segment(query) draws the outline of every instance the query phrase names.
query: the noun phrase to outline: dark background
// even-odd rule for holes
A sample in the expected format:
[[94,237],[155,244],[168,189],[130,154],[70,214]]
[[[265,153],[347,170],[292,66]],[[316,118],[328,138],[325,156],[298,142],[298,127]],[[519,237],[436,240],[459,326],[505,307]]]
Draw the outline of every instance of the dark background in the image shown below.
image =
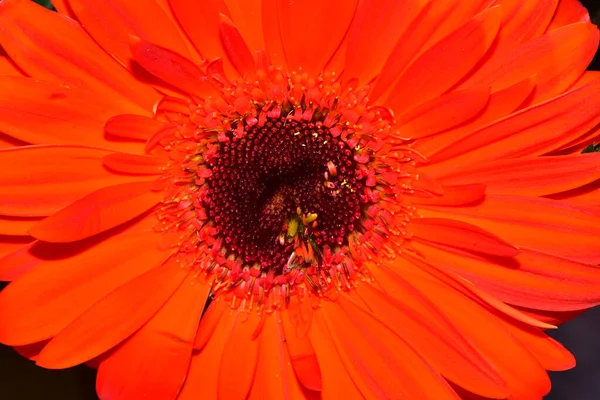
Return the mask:
[[[82,366],[65,370],[52,371],[39,368],[32,362],[16,354],[11,348],[0,345],[0,398],[8,400],[98,400],[95,391],[95,370]],[[545,400],[600,400],[600,308],[598,307],[565,324],[558,330],[550,334],[572,351],[577,359],[577,366],[568,372],[550,373],[553,385],[551,392]],[[600,0],[582,0],[581,2],[587,7],[594,23],[600,23]],[[589,69],[600,70],[600,52]],[[37,0],[41,3],[48,3],[43,0]]]

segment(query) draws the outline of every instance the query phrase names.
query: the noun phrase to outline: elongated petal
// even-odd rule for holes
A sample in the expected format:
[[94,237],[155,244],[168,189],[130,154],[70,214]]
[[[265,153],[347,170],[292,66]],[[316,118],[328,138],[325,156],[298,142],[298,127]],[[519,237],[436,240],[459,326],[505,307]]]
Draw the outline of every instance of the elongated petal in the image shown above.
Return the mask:
[[[178,397],[178,400],[197,400],[198,398],[207,399],[217,399],[218,387],[218,379],[220,372],[219,364],[222,358],[223,351],[234,321],[236,317],[236,313],[226,306],[228,308],[216,328],[213,335],[209,337],[205,347],[198,353],[193,354],[188,373],[185,383]],[[225,302],[222,298],[216,297],[215,302]]]
[[322,396],[325,398],[347,398],[349,399],[366,397],[359,391],[356,383],[348,372],[347,367],[336,349],[334,339],[331,335],[325,321],[320,318],[315,318],[308,333],[311,343],[314,347],[322,374],[323,386]]
[[155,45],[142,39],[136,39],[132,47],[132,52],[135,59],[144,69],[160,79],[184,92],[196,95],[201,97],[205,95],[213,92],[207,77],[193,62],[169,49]]
[[218,39],[218,32],[219,14],[229,15],[225,4],[223,0],[210,1],[208,0],[197,1],[185,0],[169,0],[169,3],[176,17],[189,37],[205,59],[210,60],[221,57],[225,55]]
[[[286,399],[301,399],[305,397],[300,385],[294,375],[294,371],[291,365],[290,357],[287,351],[285,344],[286,340],[281,328],[277,324],[275,315],[266,319],[263,327],[260,333],[260,348],[255,376],[251,390],[248,397],[249,400],[258,400],[275,398]],[[269,379],[264,379],[264,377],[269,377]]]
[[499,8],[491,8],[473,18],[459,29],[429,49],[413,62],[401,76],[391,92],[385,104],[397,112],[401,112],[408,107],[417,105],[434,98],[447,91],[470,71],[487,51],[495,38],[499,25],[501,13]]
[[598,222],[599,212],[593,209],[569,204],[564,202],[542,198],[537,198],[510,196],[488,195],[485,200],[474,207],[453,208],[449,213],[447,209],[426,205],[420,206],[420,214],[428,218],[450,218],[479,226],[489,232],[517,246],[521,246],[552,255],[578,262],[594,264],[600,262],[600,249],[595,238],[600,234]]
[[162,173],[161,168],[165,166],[166,160],[150,156],[122,153],[114,153],[106,155],[103,159],[104,166],[111,170],[122,173],[126,173],[140,175],[158,175]]
[[193,339],[211,286],[197,281],[196,277],[190,274],[173,295],[150,321],[99,364],[97,382],[97,391],[101,398],[123,400],[148,397],[152,396],[163,399],[175,398],[183,385],[192,355]]
[[277,4],[279,16],[279,28],[284,46],[288,66],[293,69],[302,67],[304,71],[314,74],[322,70],[334,53],[345,35],[355,12],[358,2],[357,0],[332,1],[308,0],[301,2],[291,2],[287,0],[278,0]]
[[129,44],[129,35],[135,35],[161,46],[169,48],[185,56],[190,57],[186,46],[175,24],[169,20],[164,10],[155,2],[146,2],[109,0],[100,2],[81,0],[69,0],[69,6],[81,24],[97,43],[129,69],[132,56]]
[[90,194],[34,225],[29,231],[31,235],[41,240],[52,242],[70,242],[83,239],[97,234],[117,226],[134,218],[156,205],[162,198],[162,194],[151,190],[153,182],[133,182],[104,188]]
[[[522,46],[516,47],[512,50],[492,59],[478,70],[464,85],[487,84],[492,86],[493,90],[501,89],[511,85],[535,74],[537,89],[534,95],[533,102],[539,102],[560,94],[572,84],[584,71],[592,59],[598,46],[599,31],[594,25],[585,23],[576,23],[555,30]],[[562,59],[560,63],[554,62],[555,59]]]
[[262,27],[262,0],[247,0],[243,1],[235,0],[224,0],[226,7],[229,12],[231,19],[241,34],[250,49],[254,52],[265,48],[264,41],[264,37]]
[[413,234],[416,239],[420,239],[472,252],[502,257],[512,257],[518,254],[519,250],[496,236],[476,226],[449,219],[426,218],[411,220],[409,231]]
[[575,367],[576,363],[575,357],[559,343],[541,331],[526,326],[507,323],[502,320],[504,326],[508,329],[513,336],[526,347],[527,347],[545,369],[552,371],[563,371]]
[[92,192],[107,186],[123,183],[133,180],[131,176],[120,176],[112,174],[102,166],[102,158],[112,152],[105,150],[81,146],[24,146],[0,151],[0,162],[3,172],[0,176],[0,214],[24,217],[49,215],[65,207],[74,201]]
[[[30,266],[29,270],[8,286],[0,296],[0,312],[7,323],[0,333],[3,343],[18,344],[26,344],[48,339],[56,335],[95,303],[119,286],[157,266],[169,255],[169,251],[160,249],[155,245],[156,233],[151,231],[141,231],[115,236],[114,241],[97,244],[78,254],[73,252],[73,245],[63,249],[50,250],[55,258],[42,258],[38,253],[48,250],[48,246],[40,245],[28,246],[11,256],[5,258],[6,265]],[[131,248],[144,248],[145,252],[132,252]],[[10,306],[16,302],[21,305],[18,309]],[[61,259],[60,255],[71,257],[65,260]]]
[[558,6],[551,22],[548,28],[549,31],[559,28],[563,26],[578,22],[590,22],[590,17],[586,8],[577,0],[560,0]]
[[586,185],[600,178],[600,154],[596,153],[567,156],[540,157],[510,160],[502,160],[473,164],[459,172],[450,170],[441,180],[445,183],[452,184],[467,184],[484,182],[487,186],[487,193],[494,194],[535,196],[542,196],[565,191]]
[[[445,319],[441,313],[420,293],[407,282],[397,278],[397,287],[400,291],[394,293],[394,298],[381,292],[370,285],[364,285],[358,291],[359,297],[373,312],[375,318],[390,328],[400,337],[407,341],[429,363],[447,379],[473,392],[492,398],[504,397],[507,393],[502,379],[493,368],[468,342],[454,326]],[[361,306],[358,301],[356,305]]]
[[9,55],[28,75],[40,79],[67,84],[77,87],[85,87],[103,96],[114,98],[128,107],[138,105],[137,112],[146,113],[158,98],[153,89],[137,81],[97,45],[87,34],[78,23],[64,16],[41,7],[30,1],[16,0],[7,0],[0,3],[0,43]]
[[441,265],[474,283],[477,287],[507,303],[534,309],[562,311],[569,311],[588,308],[600,303],[600,272],[597,268],[551,256],[546,254],[526,249],[512,261],[507,262],[500,259],[486,259],[465,253],[453,252],[441,247],[415,243],[415,248],[427,256],[431,262]]
[[[531,398],[540,398],[550,390],[550,382],[544,370],[537,360],[496,320],[497,316],[493,314],[487,309],[467,296],[425,273],[421,272],[408,262],[394,266],[397,272],[393,274],[387,273],[380,275],[379,284],[389,293],[394,296],[396,286],[395,279],[396,274],[400,275],[429,299],[494,368],[506,383],[514,397]],[[519,359],[519,363],[514,363],[515,359]],[[479,322],[474,325],[473,321]]]
[[345,361],[346,367],[364,396],[368,398],[395,398],[401,394],[411,398],[421,398],[429,396],[438,399],[458,399],[457,395],[439,375],[413,349],[370,316],[359,309],[339,306],[335,303],[325,302],[322,312],[317,314],[316,318],[323,319],[334,341],[341,359]]
[[541,36],[546,30],[556,10],[559,0],[543,0],[528,2],[524,2],[520,0],[504,0],[500,3],[504,13],[502,28],[498,36],[498,41],[495,51],[499,53],[508,48],[515,48],[522,44]]
[[220,15],[219,32],[219,36],[226,54],[238,72],[243,76],[253,73],[256,69],[256,67],[252,54],[237,29],[229,18],[222,14]]
[[367,83],[380,72],[383,65],[399,39],[407,30],[422,10],[423,5],[420,1],[414,0],[400,2],[392,0],[376,0],[360,3],[347,36],[348,40],[345,62],[344,72],[349,76],[358,78],[361,83]]
[[374,100],[378,99],[395,87],[395,83],[401,74],[414,60],[419,55],[430,48],[425,46],[432,36],[447,17],[450,12],[455,9],[462,3],[467,3],[454,0],[442,0],[434,7],[432,3],[425,3],[413,22],[398,41],[386,61],[375,82],[370,97]]
[[404,113],[399,116],[397,122],[402,135],[410,138],[417,139],[433,135],[450,129],[462,124],[475,117],[485,107],[488,102],[489,96],[489,89],[485,87],[468,90],[457,91],[449,93],[428,101]]
[[213,333],[219,324],[225,313],[228,309],[224,301],[213,300],[210,305],[202,317],[194,342],[193,350],[202,350],[213,334]]
[[5,262],[13,256],[13,254],[17,253],[27,248],[32,239],[27,236],[8,236],[2,235],[0,238],[0,263],[0,281],[10,281],[12,280],[30,268],[26,263],[21,263],[13,264]]
[[[291,365],[296,375],[303,386],[311,390],[318,391],[322,391],[322,379],[320,369],[316,355],[308,336],[298,337],[295,327],[286,321],[281,324],[282,326]],[[309,300],[305,299],[306,303]]]
[[107,135],[119,138],[144,141],[148,140],[149,138],[165,125],[164,123],[148,117],[137,115],[123,114],[114,116],[107,121],[104,126],[104,130]]
[[589,84],[541,104],[533,106],[494,122],[472,133],[458,142],[453,143],[444,149],[445,161],[423,168],[434,176],[438,176],[436,172],[449,168],[450,160],[453,167],[482,160],[490,161],[505,158],[539,155],[549,152],[577,138],[585,133],[600,122],[600,116],[594,111],[600,107],[600,81],[594,81]]
[[236,313],[235,319],[229,331],[228,336],[223,349],[221,361],[219,365],[218,386],[218,398],[226,399],[231,398],[243,398],[247,397],[251,387],[257,363],[260,343],[257,337],[260,330],[260,317],[256,312],[244,310],[242,306]]
[[432,162],[437,162],[446,158],[446,154],[445,149],[455,143],[460,141],[478,129],[494,121],[502,118],[518,110],[528,99],[535,87],[534,79],[526,79],[514,85],[491,94],[483,111],[478,114],[474,119],[462,125],[441,134],[421,140],[415,143],[415,148]]
[[38,81],[31,78],[15,76],[0,76],[0,129],[5,133],[21,141],[36,144],[75,144],[120,149],[124,151],[134,151],[140,147],[131,143],[111,141],[104,137],[103,128],[106,119],[132,109],[131,107],[80,88],[64,86],[54,83]]
[[467,185],[443,186],[443,193],[439,195],[433,195],[430,197],[419,197],[415,196],[409,197],[411,203],[416,204],[427,204],[441,206],[461,206],[476,203],[484,199],[486,191],[486,186],[483,184],[469,184]]
[[[188,271],[171,262],[166,262],[162,266],[155,268],[119,287],[88,309],[78,318],[64,329],[53,339],[49,343],[40,354],[37,361],[38,365],[48,368],[64,368],[75,365],[91,359],[114,347],[136,331],[152,317],[173,294],[188,274]],[[140,297],[140,293],[153,294]]]
[[30,234],[28,232],[31,227],[41,219],[39,218],[28,218],[16,217],[0,216],[0,235],[23,236],[27,236]]

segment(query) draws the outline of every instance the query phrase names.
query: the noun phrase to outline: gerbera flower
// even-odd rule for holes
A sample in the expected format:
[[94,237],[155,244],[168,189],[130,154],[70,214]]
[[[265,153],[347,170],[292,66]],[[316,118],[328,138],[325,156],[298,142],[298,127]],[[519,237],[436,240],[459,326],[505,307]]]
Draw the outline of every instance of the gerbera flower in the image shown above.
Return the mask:
[[3,240],[0,279],[13,281],[0,295],[0,339],[46,368],[64,368],[87,362],[98,368],[97,390],[101,399],[386,398],[429,399],[474,398],[540,399],[551,387],[545,370],[563,370],[575,365],[571,354],[543,332],[600,302],[600,210],[583,204],[596,196],[600,154],[572,154],[579,144],[588,144],[600,119],[600,83],[597,73],[584,71],[597,49],[599,34],[576,0],[370,0],[56,1],[57,14],[24,0],[0,1],[0,44],[6,54],[1,60],[0,125],[4,150],[0,151],[0,232]]

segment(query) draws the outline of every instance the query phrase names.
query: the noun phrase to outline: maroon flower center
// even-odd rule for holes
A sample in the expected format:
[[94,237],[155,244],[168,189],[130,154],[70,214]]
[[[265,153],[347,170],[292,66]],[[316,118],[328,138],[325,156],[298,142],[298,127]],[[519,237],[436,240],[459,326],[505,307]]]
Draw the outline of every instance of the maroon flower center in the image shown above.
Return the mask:
[[361,200],[359,194],[363,192],[364,180],[356,175],[357,165],[353,158],[354,151],[339,137],[334,137],[326,127],[317,123],[280,119],[270,119],[262,126],[245,127],[244,134],[237,136],[231,133],[227,142],[221,144],[219,150],[209,163],[212,174],[207,181],[209,187],[206,208],[227,249],[243,259],[246,264],[259,264],[261,268],[282,272],[299,241],[313,247],[317,254],[324,246],[335,247],[345,243],[347,235],[354,230],[361,213]]

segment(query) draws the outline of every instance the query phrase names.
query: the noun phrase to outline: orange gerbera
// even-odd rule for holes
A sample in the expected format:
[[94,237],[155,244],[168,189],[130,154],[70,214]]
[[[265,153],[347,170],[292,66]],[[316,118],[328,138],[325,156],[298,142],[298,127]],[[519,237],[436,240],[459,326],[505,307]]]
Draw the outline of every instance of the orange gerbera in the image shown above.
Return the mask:
[[540,399],[551,387],[545,370],[563,370],[575,365],[572,355],[543,331],[600,302],[600,207],[583,205],[597,198],[600,154],[573,154],[598,134],[592,130],[600,121],[600,80],[597,73],[584,71],[596,51],[600,34],[576,0],[256,0],[58,1],[56,14],[25,0],[0,1],[0,43],[6,55],[1,62],[0,123],[5,149],[0,152],[0,231],[3,240],[0,279],[13,281],[0,295],[0,339],[47,368],[64,368],[86,362],[98,367],[97,391],[102,399],[387,398],[427,399],[486,398]]

